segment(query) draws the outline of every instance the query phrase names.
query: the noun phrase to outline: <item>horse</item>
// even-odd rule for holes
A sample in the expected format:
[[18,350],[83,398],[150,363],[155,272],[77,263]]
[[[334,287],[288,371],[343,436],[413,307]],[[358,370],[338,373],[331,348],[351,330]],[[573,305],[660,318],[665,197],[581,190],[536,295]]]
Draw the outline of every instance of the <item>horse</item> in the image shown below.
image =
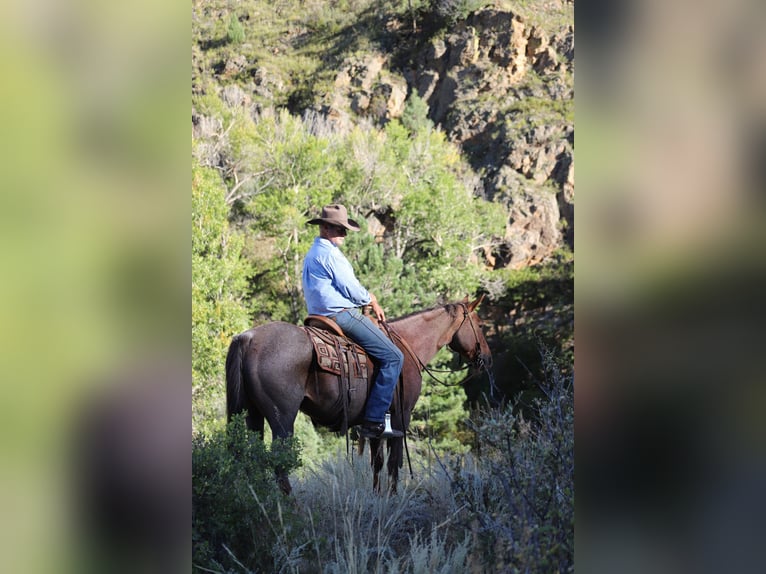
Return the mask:
[[[236,335],[231,341],[226,360],[227,421],[247,410],[246,425],[263,439],[264,419],[269,423],[274,441],[291,437],[298,412],[304,412],[318,425],[337,429],[343,417],[351,427],[362,423],[367,396],[376,372],[369,368],[366,392],[348,392],[345,398],[337,375],[317,370],[313,346],[305,328],[284,322],[271,322]],[[467,299],[415,312],[381,325],[403,353],[405,361],[391,408],[391,427],[406,434],[412,413],[421,392],[423,370],[439,349],[446,345],[480,371],[485,370],[492,380],[492,357],[476,310],[484,295],[471,302]],[[403,464],[403,442],[406,437],[370,439],[371,463],[373,470],[373,490],[379,491],[379,473],[383,465],[383,453],[380,447],[381,440],[387,440],[390,490],[395,493],[400,468]],[[277,470],[277,482],[284,493],[289,495],[292,489],[286,473]]]

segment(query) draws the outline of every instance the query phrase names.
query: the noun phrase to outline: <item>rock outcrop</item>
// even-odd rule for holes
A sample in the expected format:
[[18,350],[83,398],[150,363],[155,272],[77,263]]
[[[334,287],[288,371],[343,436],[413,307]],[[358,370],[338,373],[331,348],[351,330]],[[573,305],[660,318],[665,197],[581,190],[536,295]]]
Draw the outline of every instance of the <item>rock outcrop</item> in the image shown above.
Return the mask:
[[449,139],[460,145],[473,166],[482,176],[484,197],[503,202],[508,211],[508,231],[494,263],[518,267],[542,261],[565,243],[574,247],[574,131],[572,105],[573,99],[574,29],[570,25],[550,36],[539,26],[531,25],[515,14],[489,8],[478,11],[454,27],[445,36],[435,39],[415,57],[407,75],[411,89],[428,103],[431,119],[447,133]]
[[329,103],[323,109],[330,117],[343,118],[350,112],[359,117],[369,118],[379,124],[402,116],[408,91],[407,83],[404,78],[384,67],[388,61],[383,54],[373,53],[361,58],[355,58],[345,61],[336,77],[334,84],[334,92],[328,96]]
[[358,118],[366,118],[377,124],[401,117],[408,94],[416,94],[427,103],[431,120],[445,131],[449,139],[459,145],[483,181],[479,191],[486,198],[504,203],[508,214],[506,234],[497,252],[488,256],[488,264],[518,268],[543,261],[564,244],[574,247],[574,128],[572,119],[574,48],[574,29],[570,24],[549,36],[541,26],[530,24],[512,12],[488,8],[476,12],[454,26],[444,35],[433,38],[412,57],[408,66],[395,72],[385,54],[373,53],[346,59],[336,76],[332,93],[325,95],[322,111],[340,129],[346,129]]

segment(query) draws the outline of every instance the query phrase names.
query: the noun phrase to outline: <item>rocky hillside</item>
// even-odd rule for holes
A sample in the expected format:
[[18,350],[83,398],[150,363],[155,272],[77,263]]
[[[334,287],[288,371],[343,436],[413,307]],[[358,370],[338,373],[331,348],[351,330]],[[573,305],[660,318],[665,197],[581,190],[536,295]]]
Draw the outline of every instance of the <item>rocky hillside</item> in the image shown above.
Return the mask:
[[[257,111],[268,106],[286,107],[296,114],[317,113],[327,117],[339,131],[361,121],[379,125],[403,115],[406,101],[416,95],[427,104],[427,116],[459,146],[476,173],[475,194],[504,204],[508,215],[505,235],[486,259],[494,267],[521,268],[544,261],[562,247],[573,248],[574,220],[574,46],[573,1],[506,2],[480,8],[446,24],[433,17],[433,5],[408,12],[406,5],[317,2],[301,3],[299,13],[284,16],[290,2],[270,5],[243,2],[234,10],[225,2],[197,0],[193,6],[192,90],[197,94],[214,91],[231,107],[245,106]],[[206,121],[193,110],[195,133],[199,134]],[[345,18],[337,12],[346,6]]]

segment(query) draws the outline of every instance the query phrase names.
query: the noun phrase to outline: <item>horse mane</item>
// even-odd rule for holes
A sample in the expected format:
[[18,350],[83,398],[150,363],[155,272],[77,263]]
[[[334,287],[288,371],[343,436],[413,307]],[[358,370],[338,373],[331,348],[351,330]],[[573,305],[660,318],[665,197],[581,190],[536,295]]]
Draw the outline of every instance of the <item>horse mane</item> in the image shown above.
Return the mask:
[[458,309],[461,303],[450,303],[438,305],[425,309],[412,312],[400,317],[394,319],[392,322],[395,322],[407,319],[414,316],[426,313],[432,311],[444,308],[453,318],[457,315]]

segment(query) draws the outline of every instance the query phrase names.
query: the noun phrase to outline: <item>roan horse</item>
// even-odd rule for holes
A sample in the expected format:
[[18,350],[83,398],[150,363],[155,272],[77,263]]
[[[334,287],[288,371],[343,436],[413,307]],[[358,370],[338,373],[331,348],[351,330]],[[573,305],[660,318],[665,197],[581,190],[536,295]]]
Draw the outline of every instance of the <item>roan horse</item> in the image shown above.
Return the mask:
[[[274,440],[292,436],[295,422],[299,410],[309,415],[316,424],[337,429],[344,409],[337,375],[316,370],[316,361],[311,341],[303,328],[283,322],[273,322],[243,332],[232,339],[226,361],[227,399],[227,419],[247,410],[247,427],[263,436],[264,418],[268,421]],[[486,370],[491,377],[491,353],[481,328],[481,322],[475,310],[484,296],[472,302],[455,302],[416,312],[385,324],[384,328],[403,352],[405,358],[402,373],[391,408],[391,427],[406,432],[410,423],[411,414],[421,391],[423,370],[441,347],[447,345],[477,368]],[[403,463],[403,437],[388,439],[388,470],[392,492],[396,490],[399,470]],[[368,392],[349,393],[345,408],[345,414],[350,427],[361,423]],[[380,447],[381,439],[370,439],[371,461],[374,472],[374,490],[379,490],[379,473],[383,465],[383,453]],[[283,491],[289,495],[291,487],[286,473],[278,473],[277,481]],[[374,372],[370,368],[367,391],[374,380]]]

